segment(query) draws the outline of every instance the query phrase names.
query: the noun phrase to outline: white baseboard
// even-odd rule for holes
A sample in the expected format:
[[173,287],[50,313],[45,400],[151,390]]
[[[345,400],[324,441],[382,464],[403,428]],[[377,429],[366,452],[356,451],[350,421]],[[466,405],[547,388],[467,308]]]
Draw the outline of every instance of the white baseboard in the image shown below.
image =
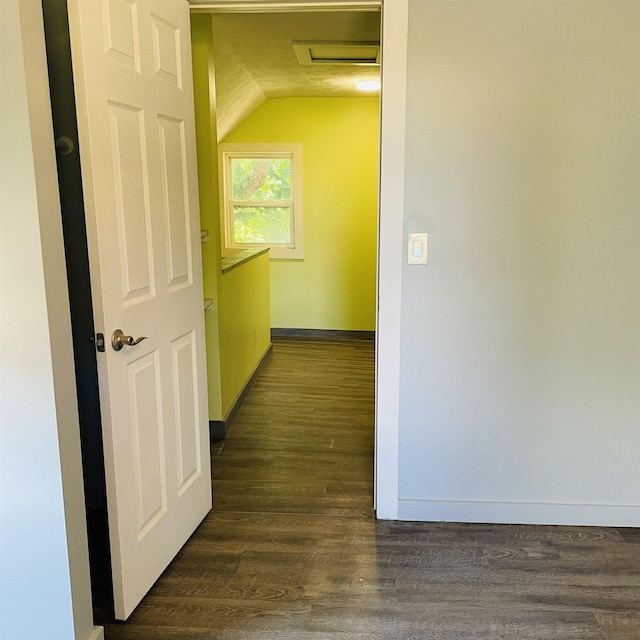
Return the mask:
[[437,521],[479,523],[561,525],[627,527],[640,527],[640,505],[603,505],[505,502],[455,501],[400,499],[398,503],[398,519],[408,521]]
[[94,627],[93,631],[87,640],[104,640],[104,628],[102,627]]

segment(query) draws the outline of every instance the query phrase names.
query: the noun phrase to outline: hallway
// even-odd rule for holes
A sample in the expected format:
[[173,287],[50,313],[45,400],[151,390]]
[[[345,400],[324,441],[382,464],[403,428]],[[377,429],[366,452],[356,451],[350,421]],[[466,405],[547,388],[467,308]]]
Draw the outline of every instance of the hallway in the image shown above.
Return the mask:
[[332,638],[347,640],[496,640],[638,640],[640,636],[640,531],[628,529],[378,522],[373,519],[372,498],[374,415],[374,357],[372,341],[311,341],[275,339],[272,359],[264,366],[236,418],[227,439],[212,448],[214,508],[127,622],[110,625],[105,629],[106,640],[321,640]]

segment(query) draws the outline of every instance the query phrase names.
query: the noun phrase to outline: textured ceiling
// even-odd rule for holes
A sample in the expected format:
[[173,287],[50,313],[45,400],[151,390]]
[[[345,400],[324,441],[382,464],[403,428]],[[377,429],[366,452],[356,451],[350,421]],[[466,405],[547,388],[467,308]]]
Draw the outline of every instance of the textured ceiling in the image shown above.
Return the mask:
[[222,139],[265,100],[274,97],[351,97],[364,95],[355,87],[355,79],[379,78],[380,67],[376,66],[330,65],[300,66],[291,43],[296,41],[333,42],[378,42],[380,38],[380,13],[376,11],[328,11],[314,12],[306,11],[293,13],[259,13],[217,14],[213,16],[214,54],[219,139]]

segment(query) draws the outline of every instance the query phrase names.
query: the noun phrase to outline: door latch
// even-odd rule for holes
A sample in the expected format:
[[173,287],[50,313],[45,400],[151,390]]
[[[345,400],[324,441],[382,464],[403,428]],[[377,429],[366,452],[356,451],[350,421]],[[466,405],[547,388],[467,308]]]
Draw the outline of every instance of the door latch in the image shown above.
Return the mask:
[[100,333],[96,333],[95,336],[91,336],[90,340],[95,346],[98,352],[105,352],[105,345],[104,334]]

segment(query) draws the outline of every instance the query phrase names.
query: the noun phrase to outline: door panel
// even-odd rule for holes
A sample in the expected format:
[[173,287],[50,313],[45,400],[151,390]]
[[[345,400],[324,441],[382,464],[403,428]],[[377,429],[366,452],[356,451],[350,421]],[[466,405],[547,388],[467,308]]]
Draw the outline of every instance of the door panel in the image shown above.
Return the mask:
[[151,276],[153,269],[150,230],[151,213],[145,193],[149,190],[145,184],[146,150],[143,137],[142,111],[131,106],[109,104],[109,117],[111,129],[111,144],[113,160],[113,169],[120,252],[123,262],[122,267],[124,300],[128,301],[145,296],[151,295]]
[[163,204],[166,240],[168,249],[168,282],[170,289],[186,284],[192,284],[193,267],[189,241],[190,237],[190,223],[188,193],[185,177],[187,174],[184,123],[164,116],[158,116],[160,147],[160,157],[164,190]]
[[[69,0],[69,13],[96,332],[105,333],[107,348],[98,358],[116,618],[126,619],[211,507],[211,489],[207,410],[201,254],[196,176],[194,119],[189,32],[189,13],[187,0]],[[108,339],[116,328],[135,338],[147,336],[141,343],[112,350]]]
[[131,419],[131,428],[134,472],[133,476],[136,500],[136,517],[139,540],[155,520],[163,516],[167,509],[166,477],[163,462],[165,455],[163,431],[162,409],[159,394],[160,374],[155,351],[129,364],[128,368],[129,378],[129,388],[132,412]]
[[154,59],[154,70],[156,77],[179,89],[182,88],[180,69],[180,40],[179,27],[164,20],[156,14],[152,14],[151,18],[152,22],[153,47]]
[[176,400],[176,444],[178,452],[178,490],[179,494],[185,491],[189,485],[200,473],[200,450],[201,442],[197,429],[193,429],[196,422],[194,418],[197,413],[197,389],[194,383],[197,375],[194,338],[193,332],[174,341],[171,346],[172,350],[174,389]]
[[140,49],[137,37],[137,6],[135,2],[128,0],[109,0],[103,8],[106,15],[103,28],[105,36],[106,54],[109,60],[140,72]]

